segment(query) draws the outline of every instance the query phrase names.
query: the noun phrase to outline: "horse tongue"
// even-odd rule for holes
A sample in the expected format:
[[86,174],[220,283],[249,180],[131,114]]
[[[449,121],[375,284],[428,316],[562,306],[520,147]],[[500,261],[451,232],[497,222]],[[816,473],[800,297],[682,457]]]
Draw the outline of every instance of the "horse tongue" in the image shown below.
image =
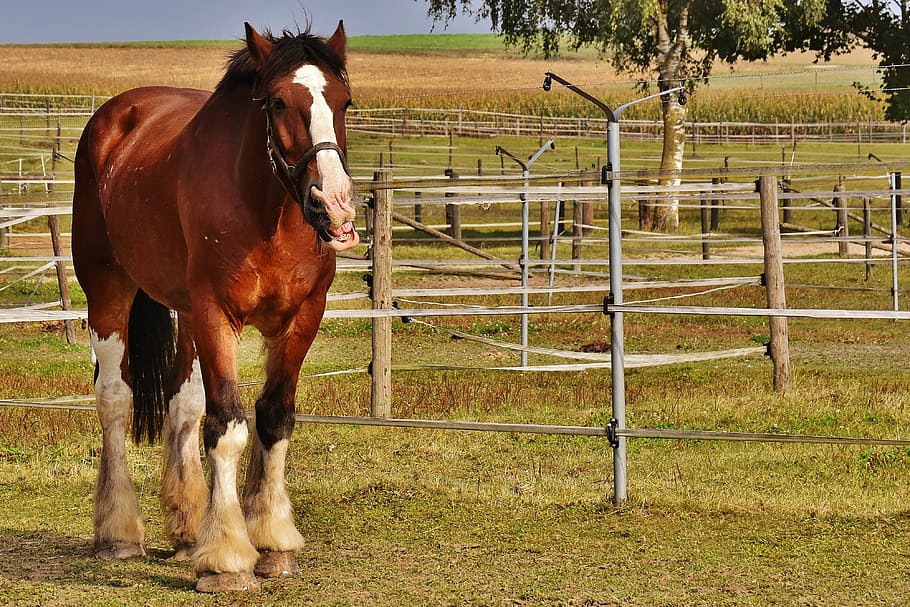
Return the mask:
[[359,235],[355,229],[352,222],[346,222],[339,228],[330,230],[330,235],[334,237],[327,243],[331,248],[338,252],[350,249],[357,246],[360,241]]

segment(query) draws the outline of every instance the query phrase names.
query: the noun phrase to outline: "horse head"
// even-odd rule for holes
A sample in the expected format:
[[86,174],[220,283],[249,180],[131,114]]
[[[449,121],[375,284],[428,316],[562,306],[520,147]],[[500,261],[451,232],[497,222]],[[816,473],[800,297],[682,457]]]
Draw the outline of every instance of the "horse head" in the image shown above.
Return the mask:
[[300,204],[307,219],[316,230],[319,237],[338,252],[358,245],[360,239],[353,225],[355,213],[350,203],[353,188],[346,161],[345,113],[352,100],[344,66],[346,37],[343,25],[340,21],[337,30],[326,42],[303,34],[308,45],[296,45],[262,36],[246,23],[246,41],[250,59],[257,69],[258,74],[254,97],[261,104],[266,117],[267,147],[273,170],[289,194]]

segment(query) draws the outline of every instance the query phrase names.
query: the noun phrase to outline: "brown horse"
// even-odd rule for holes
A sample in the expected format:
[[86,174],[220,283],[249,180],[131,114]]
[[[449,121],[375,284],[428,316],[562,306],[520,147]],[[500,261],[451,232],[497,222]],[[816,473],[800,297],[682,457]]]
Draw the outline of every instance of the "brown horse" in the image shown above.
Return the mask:
[[[200,592],[256,588],[256,576],[278,576],[297,570],[293,552],[302,546],[284,480],[285,459],[294,422],[296,388],[301,364],[317,332],[335,270],[335,252],[358,245],[350,201],[353,187],[346,166],[345,112],[351,100],[345,69],[345,35],[342,23],[328,41],[305,33],[262,36],[246,23],[246,46],[234,55],[215,92],[157,87],[130,90],[105,103],[89,121],[77,150],[72,243],[75,271],[87,297],[92,346],[97,356],[95,390],[104,440],[94,505],[95,552],[102,557],[124,558],[144,554],[144,527],[124,455],[126,424],[132,400],[135,438],[164,436],[167,458],[161,487],[167,534],[181,557],[193,557]],[[247,417],[239,399],[236,370],[236,344],[245,325],[258,328],[267,346],[266,382],[255,404],[255,433],[242,502],[237,487],[238,463],[248,438]],[[203,441],[212,485],[207,489],[199,454],[199,425],[204,413]],[[176,333],[170,310],[176,311]]]

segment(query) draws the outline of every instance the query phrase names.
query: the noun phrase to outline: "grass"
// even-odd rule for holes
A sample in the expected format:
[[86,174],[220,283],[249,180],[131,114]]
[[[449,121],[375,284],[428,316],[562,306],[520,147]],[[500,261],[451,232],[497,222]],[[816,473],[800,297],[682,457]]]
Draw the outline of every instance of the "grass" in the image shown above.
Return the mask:
[[[266,582],[256,598],[195,596],[190,567],[169,561],[156,498],[161,451],[145,445],[129,446],[129,461],[149,527],[150,558],[126,563],[98,562],[91,557],[91,491],[100,443],[92,413],[0,409],[0,536],[0,594],[8,604],[131,604],[206,605],[235,604],[394,605],[405,604],[640,605],[895,604],[906,594],[909,450],[895,447],[772,445],[632,440],[629,447],[630,502],[620,508],[611,507],[612,464],[609,446],[599,439],[300,425],[295,435],[288,475],[297,521],[308,543],[298,557],[304,573],[294,579]],[[907,423],[910,403],[901,363],[908,353],[903,325],[881,322],[852,326],[823,321],[796,321],[790,326],[794,353],[794,390],[783,396],[771,392],[769,363],[759,358],[629,371],[627,402],[630,426],[900,437]],[[426,371],[394,374],[395,415],[597,425],[609,416],[609,373],[595,372],[554,375]],[[92,370],[85,345],[66,346],[34,326],[4,327],[0,395],[21,397],[89,392]],[[628,351],[685,347],[707,348],[748,340],[766,329],[757,320],[706,321],[628,316]],[[369,405],[368,377],[303,378],[298,410],[362,415]],[[356,364],[368,358],[368,326],[361,322],[326,321],[303,372]],[[395,324],[395,353],[404,361],[481,357],[486,350],[408,325]],[[605,318],[568,318],[538,326],[540,340],[582,343],[608,331]],[[241,345],[242,377],[255,378],[259,354],[251,333]],[[482,334],[510,332],[509,322],[486,323],[464,320],[467,329]],[[831,278],[850,281],[849,272],[836,265]],[[820,305],[819,295],[807,292],[805,304]],[[343,275],[339,288],[351,288],[355,278]]]
[[348,48],[351,52],[362,53],[421,54],[426,53],[439,53],[450,55],[454,53],[465,54],[483,53],[504,54],[506,50],[501,38],[493,34],[458,34],[436,33],[431,35],[419,34],[354,36],[348,39]]
[[838,604],[896,604],[906,592],[906,451],[849,448],[633,442],[629,453],[632,500],[622,508],[609,507],[610,450],[599,440],[347,428],[305,427],[296,434],[289,476],[298,523],[308,542],[298,557],[304,573],[298,578],[266,582],[260,596],[220,598],[194,595],[188,566],[166,561],[167,550],[155,512],[158,452],[147,447],[130,448],[131,467],[149,520],[151,557],[128,563],[97,562],[90,557],[90,495],[96,455],[90,441],[69,445],[63,453],[37,448],[0,464],[5,489],[0,495],[0,526],[8,547],[0,552],[1,594],[11,604],[145,604],[194,605],[307,603],[323,605],[402,604],[484,605],[508,603],[527,605]]
[[[258,596],[198,596],[190,566],[170,561],[157,497],[162,453],[156,446],[128,445],[128,460],[149,529],[149,558],[123,563],[96,561],[91,554],[92,491],[101,443],[94,413],[1,407],[0,426],[0,603],[15,605],[847,605],[901,604],[910,591],[909,449],[902,447],[751,444],[643,439],[629,441],[629,502],[612,507],[612,453],[605,439],[299,425],[292,441],[288,478],[294,509],[307,544],[300,554],[301,576],[266,583]],[[629,426],[903,438],[910,418],[906,324],[883,321],[790,321],[793,386],[786,395],[772,392],[770,363],[762,357],[628,370],[626,402]],[[609,371],[522,375],[477,369],[397,371],[393,374],[393,413],[399,416],[603,426],[611,415]],[[180,84],[216,79],[222,49],[176,49],[164,48],[24,49],[0,48],[0,56],[18,56],[10,73],[25,88],[107,90],[161,77],[163,64]],[[0,398],[45,398],[92,393],[92,372],[87,331],[79,327],[77,344],[63,344],[57,325],[0,325]],[[360,415],[369,411],[370,379],[365,373],[313,378],[314,373],[365,366],[370,359],[369,322],[326,320],[304,366],[298,396],[299,412]],[[627,353],[721,350],[762,343],[769,331],[765,319],[632,315],[625,316]],[[860,264],[788,264],[785,268],[791,307],[890,308],[888,268],[876,267],[868,284]],[[494,73],[509,87],[542,74],[542,63],[483,51],[481,39],[455,76],[445,50],[420,52],[412,66],[429,93],[469,89]],[[469,362],[481,366],[515,364],[517,355],[397,319],[393,324],[395,367]],[[597,314],[533,317],[531,344],[565,349],[602,348],[609,339],[609,318]],[[351,77],[375,85],[378,98],[414,88],[401,73],[392,42],[353,40]],[[455,138],[454,165],[468,176],[481,158],[485,175],[500,172],[495,144],[523,156],[536,150],[540,141],[512,138],[494,141]],[[440,174],[451,152],[438,139],[394,139],[396,174]],[[780,146],[699,146],[686,150],[689,167],[781,163]],[[863,161],[870,150],[884,159],[906,157],[906,145],[799,145],[796,163]],[[536,167],[542,172],[574,171],[577,146],[583,169],[596,165],[604,145],[588,140],[559,140]],[[517,317],[440,319],[438,325],[517,342]],[[761,270],[745,266],[629,267],[631,273],[665,278],[751,275]],[[365,175],[389,149],[389,138],[357,136],[351,143],[351,163]],[[763,289],[748,287],[694,297],[695,305],[764,307]],[[474,278],[413,271],[395,274],[395,287],[468,286],[487,283]],[[396,232],[395,258],[436,259],[458,256],[448,248]],[[261,379],[262,356],[255,332],[246,332],[239,350],[241,380]],[[757,212],[726,209],[720,230],[735,237],[757,237]],[[699,244],[628,244],[627,256],[699,255]],[[2,293],[6,303],[54,299],[52,284],[28,282]],[[655,166],[656,147],[628,141],[623,148],[624,168]],[[490,251],[513,260],[517,247],[492,238],[517,232],[476,229],[472,234]],[[466,208],[464,221],[514,220],[516,207]],[[834,214],[806,208],[794,214],[803,225],[830,229]],[[335,292],[363,291],[362,272],[339,273]],[[835,177],[817,181],[797,176],[796,189],[831,191]],[[587,79],[607,80],[596,61],[572,63]],[[682,233],[700,233],[696,211],[683,210]],[[592,303],[599,295],[558,295],[553,303]],[[515,304],[516,297],[471,297],[479,305]],[[67,53],[86,65],[60,78]],[[637,209],[632,201],[624,209],[624,226],[634,226]],[[667,295],[648,290],[629,292],[627,300]],[[585,250],[586,258],[605,257],[603,244]],[[426,207],[427,222],[441,220],[441,208]],[[715,254],[731,253],[744,244],[716,245]],[[252,403],[259,387],[243,388],[244,403]],[[900,285],[909,284],[908,268],[900,267]],[[360,42],[377,45],[369,53],[355,50]],[[110,62],[101,76],[90,62]],[[876,290],[821,290],[818,285]],[[868,184],[862,177],[849,177],[848,186]],[[479,93],[477,105],[498,102]]]

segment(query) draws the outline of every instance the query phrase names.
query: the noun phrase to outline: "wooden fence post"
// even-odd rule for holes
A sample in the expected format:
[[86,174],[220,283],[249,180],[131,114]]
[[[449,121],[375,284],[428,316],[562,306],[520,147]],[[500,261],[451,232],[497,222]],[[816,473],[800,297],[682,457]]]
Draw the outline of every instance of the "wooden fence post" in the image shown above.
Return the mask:
[[[792,223],[792,212],[793,208],[792,203],[792,199],[786,199],[783,205],[783,224],[788,224]],[[791,180],[788,178],[782,180],[781,184],[783,192],[787,193],[791,191]]]
[[[711,200],[709,231],[714,232],[719,231],[719,213],[721,201],[717,198]],[[712,177],[712,185],[718,185],[724,182],[718,177]]]
[[872,253],[871,226],[871,216],[870,201],[868,197],[863,197],[863,228],[864,238],[865,260],[865,281],[868,282],[871,277],[872,265],[871,261]]
[[[56,271],[58,282],[62,308],[66,311],[72,310],[71,298],[68,283],[65,262],[58,259],[56,262]],[[58,258],[64,256],[59,226],[59,220],[57,215],[48,215],[48,223],[50,232],[54,256]],[[64,321],[64,334],[68,343],[76,343],[76,337],[74,323],[71,319]]]
[[[768,308],[773,309],[786,309],[785,287],[778,212],[777,179],[773,176],[762,176],[759,180],[759,187],[761,211],[762,237],[764,249],[764,278]],[[788,391],[790,382],[790,365],[788,331],[788,319],[784,317],[769,317],[770,337],[769,352],[773,365],[773,383],[775,391],[780,393]]]
[[[374,183],[373,198],[374,208],[373,243],[371,248],[372,268],[372,308],[376,310],[387,310],[392,308],[392,279],[391,275],[392,261],[392,217],[393,193],[389,186],[392,176],[391,169],[382,169],[374,174]],[[372,318],[371,413],[373,417],[391,417],[391,317]]]
[[[452,237],[459,240],[462,238],[461,221],[461,207],[457,204],[445,204],[446,221],[449,225],[447,233]],[[444,173],[455,182],[459,178],[458,174],[451,168],[447,168]],[[454,197],[453,193],[446,193],[444,197]]]
[[703,198],[700,202],[700,212],[702,239],[702,256],[703,260],[710,260],[710,245],[709,241],[710,233],[710,204],[708,200]]
[[414,217],[415,221],[419,222],[423,222],[423,212],[422,205],[419,201],[422,197],[422,192],[418,192],[420,191],[414,193],[415,202],[414,207]]
[[550,259],[550,219],[549,202],[545,201],[540,201],[540,218],[539,222],[540,244],[540,260],[546,260]]
[[839,257],[847,257],[849,244],[847,239],[849,235],[848,221],[847,198],[842,193],[845,189],[842,176],[834,189],[835,193],[834,201],[837,209],[837,223],[836,236],[838,239],[838,253]]
[[[72,306],[65,261],[58,259],[55,264],[62,309],[68,311],[72,310]],[[48,225],[51,237],[52,249],[54,256],[59,258],[65,255],[59,225],[59,219],[57,215],[48,215]],[[52,147],[52,172],[50,176],[55,180],[56,176],[57,160],[60,149],[60,136],[61,128],[58,120],[57,129],[57,135]],[[68,344],[76,343],[74,320],[64,320],[64,335]],[[52,181],[46,185],[48,193],[55,192],[55,183]],[[48,175],[44,174],[46,180]],[[48,116],[48,125],[50,119]]]

